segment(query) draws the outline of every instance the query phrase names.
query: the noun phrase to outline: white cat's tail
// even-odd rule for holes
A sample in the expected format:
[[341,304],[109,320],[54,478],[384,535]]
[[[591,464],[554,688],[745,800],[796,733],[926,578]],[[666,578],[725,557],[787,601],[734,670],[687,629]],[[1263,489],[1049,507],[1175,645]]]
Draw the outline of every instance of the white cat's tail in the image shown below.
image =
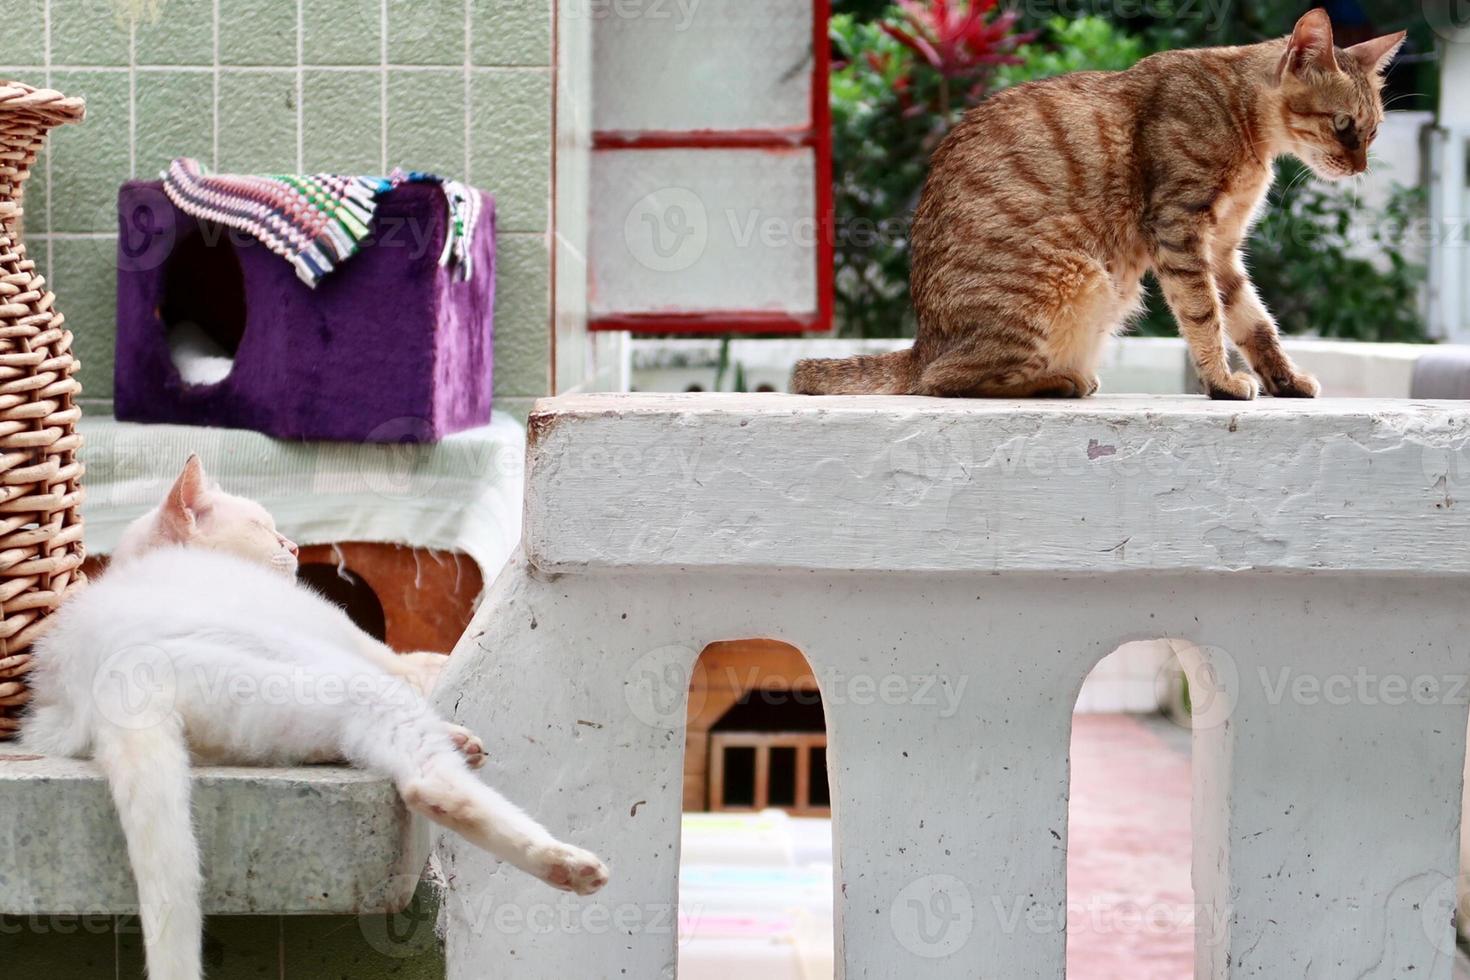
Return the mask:
[[202,980],[201,938],[202,927],[200,863],[190,810],[190,760],[180,722],[172,718],[134,730],[113,726],[100,727],[95,737],[95,760],[107,778],[126,839],[130,861],[136,879],[149,980]]

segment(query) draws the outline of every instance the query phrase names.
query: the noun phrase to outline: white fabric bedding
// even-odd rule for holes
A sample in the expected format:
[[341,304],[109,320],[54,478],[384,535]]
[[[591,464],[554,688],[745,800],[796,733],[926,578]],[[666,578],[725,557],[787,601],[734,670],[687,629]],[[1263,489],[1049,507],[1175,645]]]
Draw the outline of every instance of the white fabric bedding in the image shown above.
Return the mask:
[[128,423],[90,415],[82,420],[85,501],[86,545],[89,553],[109,553],[127,524],[160,501],[190,452],[198,452],[207,470],[227,491],[255,499],[273,513],[282,532],[303,545],[350,541],[370,541],[458,551],[475,560],[488,581],[497,574],[520,539],[526,432],[512,417],[497,411],[488,426],[460,433],[432,445],[395,445],[281,441],[247,430]]

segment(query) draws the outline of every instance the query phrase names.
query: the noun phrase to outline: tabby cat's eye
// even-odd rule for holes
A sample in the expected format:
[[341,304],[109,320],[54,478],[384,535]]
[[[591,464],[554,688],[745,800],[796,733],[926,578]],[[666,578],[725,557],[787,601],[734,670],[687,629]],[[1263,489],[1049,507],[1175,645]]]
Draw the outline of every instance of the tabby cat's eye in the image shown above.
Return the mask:
[[1350,115],[1343,113],[1339,113],[1334,116],[1333,123],[1335,130],[1340,133],[1347,133],[1352,130],[1354,123],[1353,119]]

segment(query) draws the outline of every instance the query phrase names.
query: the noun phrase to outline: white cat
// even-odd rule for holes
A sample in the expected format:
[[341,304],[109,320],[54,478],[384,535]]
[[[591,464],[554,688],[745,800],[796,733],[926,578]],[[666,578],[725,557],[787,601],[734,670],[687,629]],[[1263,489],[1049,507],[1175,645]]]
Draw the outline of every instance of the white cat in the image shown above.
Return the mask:
[[29,752],[95,758],[110,786],[121,820],[137,885],[150,980],[201,980],[200,862],[190,820],[190,763],[284,765],[341,758],[392,778],[409,808],[557,888],[588,895],[605,884],[609,871],[595,855],[560,841],[472,774],[485,759],[474,735],[437,717],[424,699],[446,658],[436,654],[398,655],[356,628],[342,610],[295,582],[297,547],[279,533],[265,508],[211,487],[197,458],[191,457],[163,504],[127,529],[108,572],[63,606],[35,648],[32,709],[23,723],[21,745]]

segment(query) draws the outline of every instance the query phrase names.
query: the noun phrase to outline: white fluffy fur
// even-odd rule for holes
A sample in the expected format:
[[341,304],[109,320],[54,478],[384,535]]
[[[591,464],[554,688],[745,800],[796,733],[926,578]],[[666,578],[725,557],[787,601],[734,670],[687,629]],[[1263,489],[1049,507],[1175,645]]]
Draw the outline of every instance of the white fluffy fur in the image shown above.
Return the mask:
[[60,609],[36,650],[33,706],[21,733],[26,751],[94,758],[107,777],[124,829],[138,888],[150,980],[200,980],[200,862],[190,820],[190,763],[282,765],[340,758],[391,777],[410,807],[498,857],[562,889],[588,894],[605,884],[608,871],[593,854],[560,842],[469,771],[483,761],[483,750],[472,734],[437,717],[423,697],[445,659],[437,654],[397,655],[356,628],[340,609],[295,582],[295,546],[278,534],[262,507],[211,488],[193,458],[167,501],[128,532],[109,572]]

